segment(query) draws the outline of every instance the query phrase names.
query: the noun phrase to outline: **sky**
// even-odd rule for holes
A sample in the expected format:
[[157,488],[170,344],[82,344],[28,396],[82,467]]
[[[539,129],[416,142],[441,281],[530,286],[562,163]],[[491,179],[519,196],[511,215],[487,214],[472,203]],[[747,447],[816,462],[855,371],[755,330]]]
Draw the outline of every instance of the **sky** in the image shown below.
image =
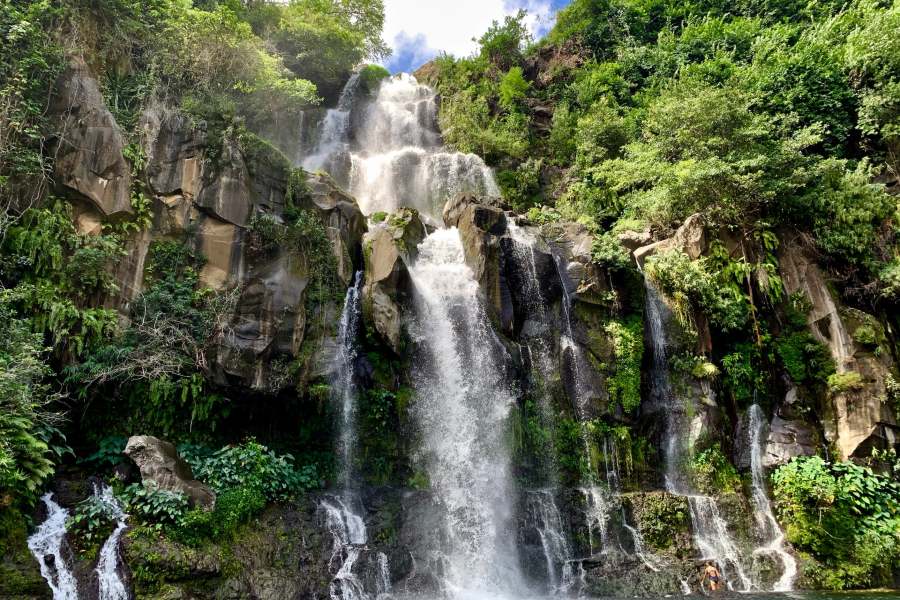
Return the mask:
[[441,52],[462,56],[470,55],[478,46],[472,39],[482,36],[494,20],[499,21],[523,8],[529,12],[528,26],[536,38],[545,34],[553,25],[555,12],[570,0],[384,0],[385,8],[384,40],[394,49],[394,53],[383,63],[393,73],[414,70]]

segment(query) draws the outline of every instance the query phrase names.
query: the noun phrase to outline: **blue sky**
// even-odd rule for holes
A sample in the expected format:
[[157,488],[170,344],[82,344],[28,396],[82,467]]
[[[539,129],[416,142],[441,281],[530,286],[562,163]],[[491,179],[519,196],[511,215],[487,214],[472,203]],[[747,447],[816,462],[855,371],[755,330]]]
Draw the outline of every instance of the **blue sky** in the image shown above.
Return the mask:
[[385,66],[394,73],[414,70],[441,52],[462,56],[471,54],[477,47],[472,37],[478,37],[496,20],[500,20],[522,8],[529,11],[529,26],[536,38],[542,35],[553,25],[555,12],[571,0],[384,0],[386,14],[384,34],[384,39],[394,50],[394,54],[385,61]]

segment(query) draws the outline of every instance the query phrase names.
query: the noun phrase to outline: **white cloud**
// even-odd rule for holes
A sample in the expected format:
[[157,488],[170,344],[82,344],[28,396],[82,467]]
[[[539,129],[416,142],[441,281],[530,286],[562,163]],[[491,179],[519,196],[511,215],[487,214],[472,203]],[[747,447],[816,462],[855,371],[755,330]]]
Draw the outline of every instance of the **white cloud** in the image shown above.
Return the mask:
[[529,11],[528,25],[534,34],[539,36],[545,33],[551,23],[553,10],[551,0],[385,0],[385,17],[384,40],[395,49],[394,55],[385,62],[393,71],[414,68],[443,51],[458,56],[467,56],[476,50],[478,44],[473,41],[488,29],[494,20],[498,21],[522,8]]

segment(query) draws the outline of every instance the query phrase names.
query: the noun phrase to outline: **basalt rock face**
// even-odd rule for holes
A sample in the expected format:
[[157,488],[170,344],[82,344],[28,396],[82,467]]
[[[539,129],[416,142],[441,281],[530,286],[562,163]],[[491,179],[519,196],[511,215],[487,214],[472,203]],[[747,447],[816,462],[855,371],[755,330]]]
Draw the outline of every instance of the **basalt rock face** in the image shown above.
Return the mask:
[[831,390],[829,411],[823,426],[827,440],[835,444],[842,459],[869,457],[872,449],[890,447],[900,443],[900,429],[895,416],[888,403],[883,400],[887,397],[886,383],[893,365],[883,329],[875,317],[858,310],[841,307],[833,295],[820,269],[797,244],[791,243],[784,248],[780,257],[781,270],[786,290],[789,294],[800,293],[808,299],[811,307],[808,317],[810,330],[814,337],[827,346],[834,361],[838,375],[854,374],[858,379],[851,388]]
[[364,244],[366,276],[363,294],[363,307],[366,318],[372,324],[384,343],[399,356],[403,351],[404,345],[402,317],[404,307],[408,305],[411,289],[408,267],[415,258],[418,245],[426,236],[425,227],[418,213],[412,209],[402,209],[396,213],[386,216],[382,222],[375,224],[365,237]]
[[[126,255],[113,267],[119,290],[103,302],[127,318],[132,301],[145,289],[144,272],[148,254],[153,243],[164,240],[186,241],[203,257],[200,285],[231,298],[232,314],[226,333],[221,336],[205,369],[219,385],[271,392],[290,384],[272,365],[287,363],[299,355],[311,335],[306,303],[313,265],[323,258],[305,255],[299,248],[281,248],[264,252],[256,251],[250,222],[258,215],[268,215],[281,222],[290,190],[290,164],[273,149],[260,142],[248,145],[225,135],[213,149],[205,123],[196,123],[178,111],[154,104],[143,112],[140,124],[147,162],[140,176],[152,205],[152,227],[125,240]],[[60,183],[71,191],[78,231],[90,234],[99,233],[104,222],[131,214],[132,172],[124,155],[125,139],[104,102],[96,80],[82,61],[74,59],[60,78],[54,107],[66,133],[61,139],[56,166]],[[326,175],[309,176],[306,193],[295,193],[296,208],[312,210],[324,225],[337,269],[338,285],[350,286],[355,271],[362,267],[362,240],[367,224],[354,199],[346,195]],[[317,306],[326,313],[339,313],[339,307]],[[301,376],[309,376],[314,369],[301,369]]]
[[53,111],[61,121],[61,135],[55,163],[56,174],[62,184],[87,200],[106,217],[120,217],[131,213],[131,169],[123,154],[125,143],[120,129],[104,101],[97,82],[82,59],[73,58],[57,82]]

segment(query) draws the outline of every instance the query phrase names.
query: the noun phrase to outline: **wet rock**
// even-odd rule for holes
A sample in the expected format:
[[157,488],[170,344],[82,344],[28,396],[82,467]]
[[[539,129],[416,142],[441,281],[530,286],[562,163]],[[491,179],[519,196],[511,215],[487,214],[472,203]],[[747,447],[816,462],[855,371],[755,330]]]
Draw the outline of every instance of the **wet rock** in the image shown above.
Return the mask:
[[485,294],[489,309],[494,318],[499,321],[501,328],[511,332],[513,325],[513,311],[505,275],[501,270],[502,258],[500,238],[506,231],[507,223],[505,214],[501,209],[481,204],[469,204],[459,217],[458,226],[463,246],[466,264],[471,268],[475,277]]
[[97,81],[82,58],[72,58],[57,82],[53,110],[61,120],[61,134],[54,165],[59,182],[89,200],[105,217],[120,217],[131,213],[131,168],[123,154],[125,143],[120,129],[111,113],[106,106]]
[[402,349],[402,334],[401,307],[411,285],[407,266],[415,259],[418,245],[426,236],[426,231],[418,212],[412,209],[405,208],[387,217],[383,222],[375,225],[366,235],[363,242],[366,264],[366,281],[363,292],[363,308],[366,319],[373,323],[380,336],[393,351],[399,354]]
[[214,506],[216,498],[215,493],[207,486],[194,479],[190,466],[179,456],[174,446],[170,443],[151,436],[132,436],[128,441],[124,453],[135,462],[140,470],[144,485],[154,485],[159,489],[184,493],[192,505],[210,509]]
[[[855,389],[833,392],[830,397],[833,416],[827,417],[823,424],[828,440],[834,442],[842,459],[870,456],[872,448],[884,448],[896,445],[900,436],[896,418],[888,404],[881,400],[886,397],[886,380],[893,365],[888,352],[873,353],[863,344],[856,343],[853,336],[865,322],[870,328],[872,323],[857,312],[843,311],[831,293],[821,271],[796,243],[790,242],[782,246],[779,263],[786,291],[790,294],[803,293],[812,306],[808,316],[810,331],[814,337],[829,348],[839,374],[856,373],[859,377],[859,386]],[[877,344],[878,332],[873,330],[871,338]]]

